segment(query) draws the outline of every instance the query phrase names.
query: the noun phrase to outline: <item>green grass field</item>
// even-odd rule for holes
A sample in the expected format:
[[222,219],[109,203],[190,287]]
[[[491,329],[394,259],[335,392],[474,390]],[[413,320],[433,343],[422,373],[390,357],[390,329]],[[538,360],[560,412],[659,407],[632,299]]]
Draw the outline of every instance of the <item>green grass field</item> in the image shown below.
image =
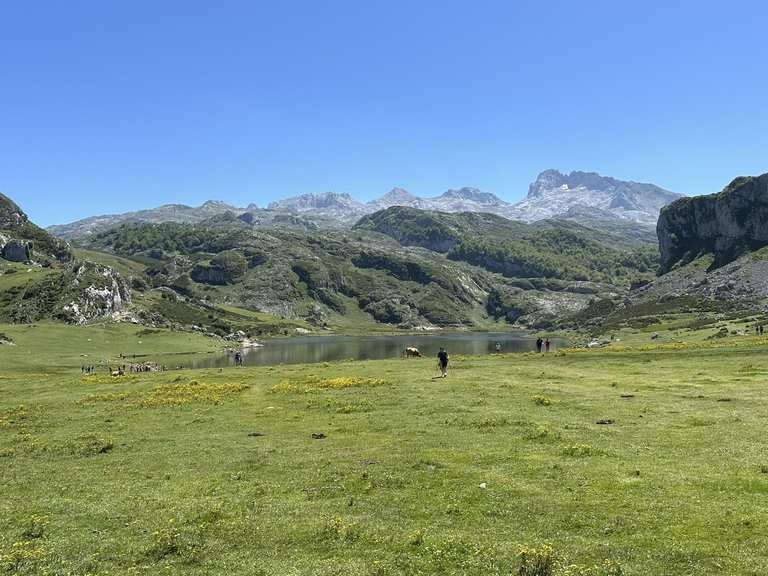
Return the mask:
[[768,453],[764,432],[768,406],[768,340],[745,337],[690,344],[663,343],[628,349],[453,358],[449,379],[435,380],[432,359],[397,360],[241,369],[185,371],[112,377],[80,375],[81,353],[107,358],[147,345],[155,352],[203,351],[212,347],[204,338],[174,333],[137,334],[138,326],[65,327],[0,327],[17,345],[0,347],[0,573],[66,575],[100,574],[365,575],[467,574],[472,575],[762,575],[768,573]]

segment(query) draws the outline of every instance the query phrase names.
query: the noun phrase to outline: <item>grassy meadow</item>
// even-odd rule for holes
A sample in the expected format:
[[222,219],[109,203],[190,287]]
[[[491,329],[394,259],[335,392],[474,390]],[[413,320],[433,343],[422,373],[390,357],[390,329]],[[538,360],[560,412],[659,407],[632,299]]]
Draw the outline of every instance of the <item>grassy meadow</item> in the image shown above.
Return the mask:
[[448,379],[436,379],[432,358],[138,374],[118,378],[80,375],[80,365],[146,347],[156,352],[197,352],[212,349],[210,341],[195,335],[164,332],[139,333],[138,326],[66,327],[43,325],[0,327],[17,344],[0,346],[0,574],[37,575],[405,575],[440,574],[549,576],[686,575],[760,575],[768,573],[768,452],[765,441],[768,338],[730,337],[714,341],[650,343],[642,334],[611,349],[453,358]]

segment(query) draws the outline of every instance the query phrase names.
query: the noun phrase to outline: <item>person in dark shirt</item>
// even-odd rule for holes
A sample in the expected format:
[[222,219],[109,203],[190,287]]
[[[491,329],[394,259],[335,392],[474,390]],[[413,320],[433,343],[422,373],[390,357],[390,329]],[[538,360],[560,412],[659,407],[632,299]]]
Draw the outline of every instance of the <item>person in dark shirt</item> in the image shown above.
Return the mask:
[[542,351],[543,341],[541,337],[538,337],[536,341],[536,348],[538,353],[541,353]]
[[449,358],[448,354],[445,348],[441,347],[437,355],[438,361],[438,367],[441,375],[444,379],[447,375],[447,370],[448,366]]
[[548,337],[545,341],[545,350],[547,353],[550,352],[551,343]]

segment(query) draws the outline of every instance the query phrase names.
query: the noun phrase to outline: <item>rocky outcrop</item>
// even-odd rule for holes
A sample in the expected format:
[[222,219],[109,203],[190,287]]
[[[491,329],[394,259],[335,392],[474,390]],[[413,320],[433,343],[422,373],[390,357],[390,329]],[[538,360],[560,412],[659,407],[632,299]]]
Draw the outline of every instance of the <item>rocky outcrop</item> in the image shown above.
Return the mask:
[[73,291],[73,297],[61,307],[64,313],[60,316],[68,322],[75,324],[84,324],[93,319],[113,316],[123,311],[126,306],[131,303],[131,296],[129,284],[121,276],[110,267],[88,262],[79,263],[72,271],[71,284],[68,288]]
[[11,239],[0,234],[0,257],[6,260],[14,262],[29,262],[32,258],[32,246],[31,242]]
[[685,264],[704,254],[712,254],[714,258],[713,267],[717,268],[731,262],[742,255],[768,245],[768,174],[756,177],[741,177],[734,180],[721,193],[678,200],[662,210],[657,226],[662,272],[666,272],[677,266]]
[[197,265],[191,270],[190,275],[195,282],[211,285],[226,285],[228,281],[225,272],[220,268],[202,263]]
[[26,223],[28,219],[25,213],[8,197],[0,193],[0,229],[12,230]]

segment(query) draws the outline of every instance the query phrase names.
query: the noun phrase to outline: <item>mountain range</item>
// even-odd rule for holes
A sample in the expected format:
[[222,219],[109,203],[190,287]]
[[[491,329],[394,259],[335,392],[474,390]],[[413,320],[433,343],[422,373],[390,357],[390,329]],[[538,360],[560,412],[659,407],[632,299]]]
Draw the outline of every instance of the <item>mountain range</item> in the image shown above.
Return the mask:
[[218,201],[209,201],[198,207],[175,204],[127,213],[91,217],[67,224],[51,226],[47,229],[55,236],[70,240],[83,239],[123,223],[132,222],[150,222],[198,223],[229,213],[239,216],[248,223],[269,227],[291,225],[308,228],[349,228],[362,217],[393,206],[400,206],[447,213],[476,212],[492,213],[508,219],[530,222],[555,218],[567,219],[602,229],[626,228],[629,235],[642,236],[651,234],[661,208],[682,196],[651,184],[623,181],[590,172],[574,172],[564,174],[556,170],[545,170],[530,186],[526,198],[518,203],[509,203],[490,193],[469,187],[451,189],[438,196],[425,198],[416,196],[401,188],[395,188],[379,198],[368,202],[361,202],[349,194],[334,192],[310,193],[275,201],[262,208],[253,203],[243,209]]
[[[677,200],[662,209],[657,224],[658,247],[634,232],[650,228],[632,218],[651,211],[672,194],[650,185],[628,183],[583,173],[564,175],[548,170],[529,189],[527,209],[561,192],[565,198],[560,216],[528,223],[489,212],[504,209],[505,202],[473,189],[452,190],[436,198],[419,199],[400,189],[365,205],[345,195],[307,195],[260,208],[234,209],[226,204],[210,202],[197,209],[178,205],[129,214],[121,224],[115,216],[109,229],[81,237],[75,247],[37,227],[12,200],[0,194],[0,321],[28,323],[51,318],[80,324],[104,318],[226,335],[242,330],[250,336],[354,326],[360,329],[381,323],[414,330],[453,326],[492,327],[500,323],[539,328],[562,326],[604,330],[633,323],[658,322],[660,313],[753,314],[762,310],[768,297],[768,240],[764,225],[768,212],[768,175],[737,178],[719,194]],[[319,226],[313,222],[332,221],[342,209],[367,212],[351,226]],[[580,193],[589,201],[569,205],[567,199]],[[465,210],[472,204],[483,204],[484,210]],[[447,206],[466,209],[447,214]],[[435,202],[444,210],[424,209]]]

